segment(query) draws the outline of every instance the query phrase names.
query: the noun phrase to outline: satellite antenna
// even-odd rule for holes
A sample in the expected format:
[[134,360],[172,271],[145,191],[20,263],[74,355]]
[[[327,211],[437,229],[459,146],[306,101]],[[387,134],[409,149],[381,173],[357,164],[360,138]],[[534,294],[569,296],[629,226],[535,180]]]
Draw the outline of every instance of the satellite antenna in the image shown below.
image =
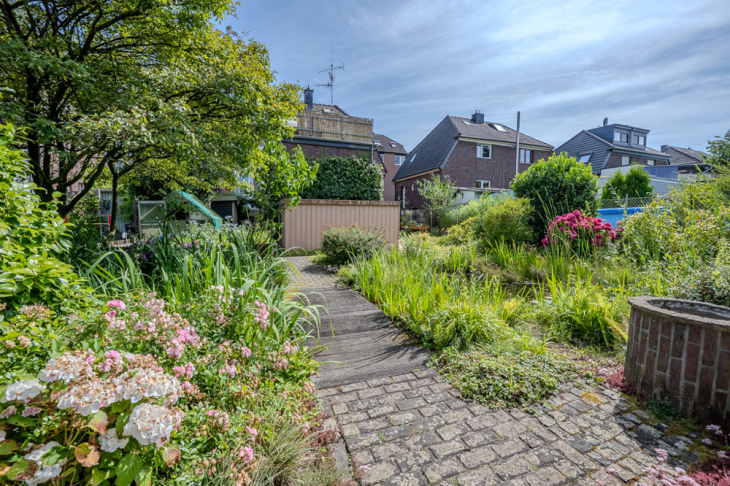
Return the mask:
[[335,79],[334,72],[338,70],[344,71],[345,69],[344,63],[341,63],[336,66],[333,64],[332,57],[332,46],[331,49],[331,63],[329,67],[322,70],[318,71],[318,73],[328,73],[329,78],[329,82],[324,84],[316,84],[316,86],[329,88],[331,92],[331,105],[334,105],[334,83]]

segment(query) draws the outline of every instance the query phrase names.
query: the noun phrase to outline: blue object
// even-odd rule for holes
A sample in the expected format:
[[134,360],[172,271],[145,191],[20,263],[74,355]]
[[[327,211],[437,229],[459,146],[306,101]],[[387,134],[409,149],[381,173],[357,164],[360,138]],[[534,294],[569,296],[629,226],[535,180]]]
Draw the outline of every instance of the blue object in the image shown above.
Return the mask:
[[597,210],[598,214],[598,217],[602,219],[603,221],[611,223],[612,227],[617,227],[619,222],[623,220],[627,216],[637,213],[642,212],[644,208],[642,207],[637,207],[633,208],[622,208],[600,209]]

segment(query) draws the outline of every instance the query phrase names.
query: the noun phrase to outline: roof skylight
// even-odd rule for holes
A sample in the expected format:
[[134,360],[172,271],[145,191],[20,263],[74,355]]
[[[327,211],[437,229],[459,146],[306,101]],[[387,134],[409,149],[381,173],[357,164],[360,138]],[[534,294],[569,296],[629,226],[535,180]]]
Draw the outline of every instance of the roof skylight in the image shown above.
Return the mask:
[[498,124],[494,124],[493,126],[499,131],[501,132],[505,132],[507,131],[503,126]]
[[374,140],[373,143],[376,145],[380,146],[381,144],[382,143],[378,140]]
[[390,146],[396,148],[398,146],[397,143],[393,142],[392,143],[391,141]]
[[462,120],[463,123],[467,125],[471,125],[471,123],[470,122],[466,120]]

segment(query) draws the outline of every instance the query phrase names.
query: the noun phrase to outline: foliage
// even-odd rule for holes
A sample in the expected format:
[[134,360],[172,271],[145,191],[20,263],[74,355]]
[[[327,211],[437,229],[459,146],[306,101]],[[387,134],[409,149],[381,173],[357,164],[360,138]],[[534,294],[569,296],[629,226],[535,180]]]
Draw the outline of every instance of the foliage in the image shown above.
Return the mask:
[[557,217],[549,224],[547,233],[541,242],[543,246],[554,245],[561,245],[582,254],[589,254],[594,248],[602,246],[614,241],[621,235],[620,228],[614,230],[610,222],[605,222],[601,219],[583,215],[578,209],[570,213]]
[[467,243],[475,239],[475,229],[479,221],[479,216],[471,216],[457,224],[449,227],[447,236],[444,238],[444,242],[451,245],[459,245]]
[[87,260],[93,256],[97,251],[98,247],[102,242],[100,227],[102,220],[100,216],[100,208],[98,196],[92,192],[85,195],[68,215],[67,219],[70,229],[70,243],[67,254],[69,262],[75,262]]
[[69,247],[67,227],[56,213],[54,202],[43,203],[34,192],[38,190],[34,183],[25,181],[30,174],[28,165],[23,153],[12,146],[16,131],[9,125],[0,125],[0,296],[13,311],[27,303],[46,301],[54,309],[72,295],[81,296],[83,292],[80,281],[70,266],[59,260],[60,254]]
[[611,175],[602,190],[601,199],[624,199],[627,195],[629,198],[640,197],[647,197],[652,195],[653,189],[650,183],[650,177],[642,165],[633,165],[626,174],[618,170]]
[[530,202],[533,210],[530,219],[530,224],[534,233],[534,238],[539,239],[544,234],[551,219],[558,215],[578,210],[590,215],[595,215],[596,199],[598,192],[598,184],[597,177],[593,175],[591,168],[564,154],[552,156],[548,159],[532,164],[528,170],[517,175],[511,187],[516,197],[527,198]]
[[219,30],[219,22],[235,10],[229,0],[210,0],[181,2],[116,0],[109,2],[52,2],[52,9],[36,2],[11,3],[0,12],[0,63],[3,67],[0,83],[13,91],[0,105],[0,119],[12,121],[25,128],[28,154],[42,201],[50,202],[54,189],[65,195],[70,185],[83,178],[85,188],[77,195],[59,203],[58,210],[64,216],[92,189],[105,171],[113,171],[117,177],[164,178],[186,186],[236,185],[239,174],[256,176],[268,167],[267,154],[258,150],[260,143],[271,144],[291,136],[293,129],[288,123],[301,109],[299,86],[276,82],[264,45],[239,38],[235,32]]
[[423,179],[416,182],[419,192],[426,201],[425,207],[431,214],[436,216],[437,218],[453,204],[457,197],[457,190],[451,181],[449,175],[443,176],[432,174],[430,179]]
[[318,170],[317,166],[308,164],[298,147],[290,157],[285,147],[276,141],[267,143],[264,149],[259,151],[267,155],[267,165],[257,176],[257,185],[254,193],[255,203],[260,210],[261,217],[265,220],[270,220],[280,215],[283,210],[282,204],[286,199],[286,208],[294,208],[301,199],[301,195],[314,180]]
[[322,236],[322,245],[321,249],[329,262],[335,265],[345,264],[356,259],[366,259],[371,257],[377,250],[385,247],[386,241],[382,234],[376,231],[364,229],[358,226],[354,226],[349,228],[341,227],[331,227],[326,229]]
[[529,224],[532,209],[528,200],[524,198],[509,198],[487,208],[478,218],[474,227],[475,237],[479,240],[481,247],[486,247],[502,241],[508,244],[521,244],[533,241],[532,229]]
[[684,278],[680,279],[675,296],[686,299],[710,303],[730,307],[730,248],[726,239],[721,239],[718,243],[718,253],[714,261],[704,264],[692,269]]
[[525,407],[540,401],[557,392],[562,383],[578,376],[577,370],[570,360],[551,352],[546,346],[534,342],[529,338],[507,340],[499,343],[476,346],[468,352],[462,353],[450,347],[433,359],[434,365],[452,385],[459,389],[464,397],[476,400],[493,408],[506,407],[506,408]]
[[442,228],[448,228],[473,217],[480,215],[490,207],[500,204],[505,200],[514,197],[508,193],[483,193],[479,199],[469,201],[466,205],[458,205],[454,208],[442,212],[439,219],[439,223]]
[[383,174],[380,166],[372,162],[368,157],[351,156],[347,158],[339,157],[330,157],[317,160],[316,164],[318,168],[316,178],[310,187],[304,191],[303,198],[310,199],[357,200],[381,201],[383,192]]
[[706,161],[716,166],[730,167],[730,131],[729,129],[723,137],[716,136],[713,140],[708,141],[708,150],[710,158]]

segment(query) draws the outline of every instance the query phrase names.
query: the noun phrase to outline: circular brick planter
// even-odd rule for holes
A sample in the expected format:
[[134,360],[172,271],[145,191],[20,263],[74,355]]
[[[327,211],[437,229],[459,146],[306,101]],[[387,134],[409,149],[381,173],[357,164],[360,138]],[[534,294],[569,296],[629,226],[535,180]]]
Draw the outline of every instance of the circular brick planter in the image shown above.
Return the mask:
[[730,423],[730,416],[728,395],[730,386],[730,308],[692,301],[651,297],[630,298],[631,314],[625,368],[625,374],[629,383],[646,399],[668,401],[687,417],[696,417],[702,422],[720,424],[727,430]]

